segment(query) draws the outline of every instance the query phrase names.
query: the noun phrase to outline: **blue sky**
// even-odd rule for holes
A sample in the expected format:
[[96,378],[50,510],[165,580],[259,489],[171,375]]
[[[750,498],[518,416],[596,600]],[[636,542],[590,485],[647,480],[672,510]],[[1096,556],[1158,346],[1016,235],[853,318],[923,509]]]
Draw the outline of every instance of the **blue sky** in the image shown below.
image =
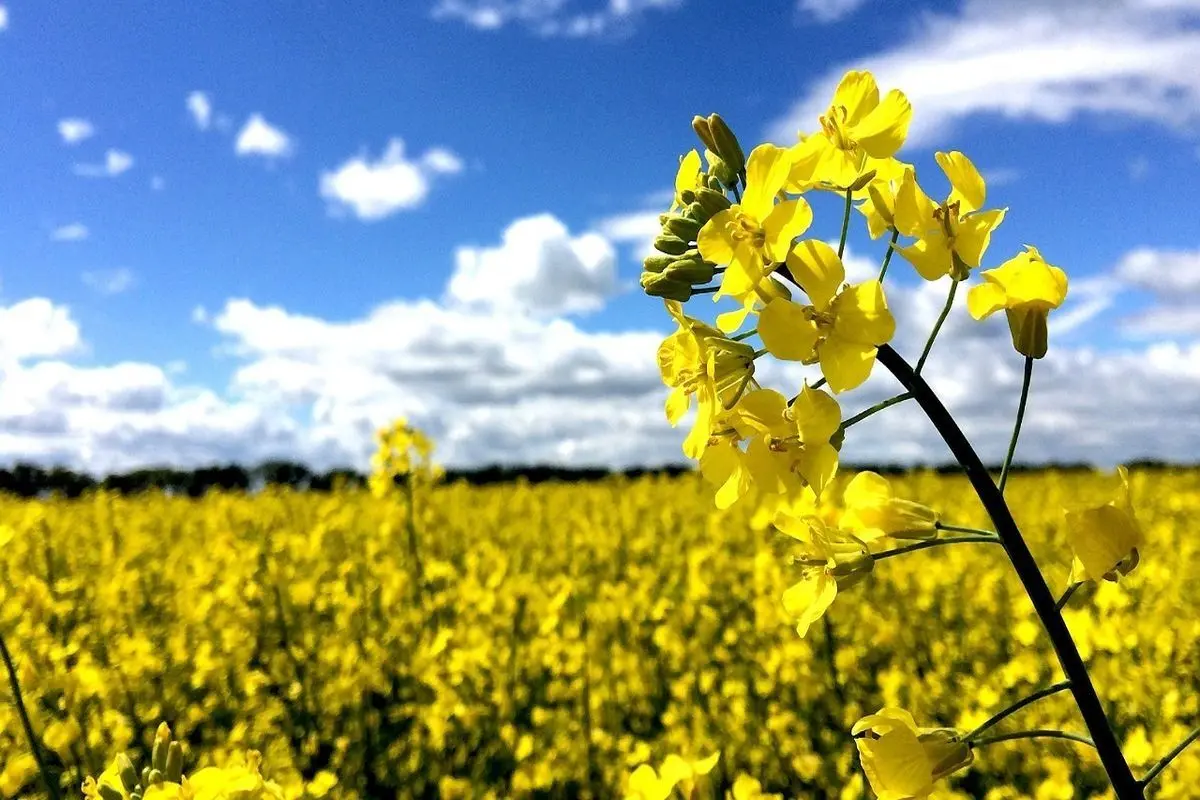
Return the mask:
[[[688,122],[694,113],[722,112],[748,146],[810,130],[842,71],[863,66],[912,97],[915,123],[906,157],[935,194],[944,191],[931,157],[935,149],[963,149],[990,179],[989,204],[1011,209],[985,264],[994,267],[1029,241],[1070,273],[1073,290],[1044,370],[1047,404],[1030,416],[1052,439],[1029,444],[1028,458],[1189,457],[1200,438],[1155,438],[1139,427],[1111,431],[1113,412],[1075,399],[1114,393],[1121,414],[1147,422],[1166,412],[1151,401],[1200,388],[1198,225],[1200,2],[1135,0],[912,3],[830,0],[731,5],[717,0],[439,0],[172,4],[6,1],[0,19],[0,71],[6,88],[0,135],[5,214],[0,221],[0,457],[63,462],[99,471],[141,464],[291,456],[318,463],[362,463],[372,426],[406,413],[441,437],[450,462],[535,461],[625,464],[676,461],[681,434],[663,422],[652,348],[668,327],[660,305],[633,291],[647,237],[680,154],[695,145]],[[987,451],[1001,447],[1013,366],[1001,321],[975,327],[957,308],[962,354],[947,340],[939,380]],[[892,427],[871,426],[861,456],[939,461],[943,454],[918,421],[901,416]],[[924,309],[945,287],[924,286],[907,267],[894,271],[896,312]],[[818,203],[813,235],[836,237],[837,204]],[[1142,370],[1131,389],[1096,383],[1096,372]],[[883,249],[855,233],[850,252],[864,264]],[[929,320],[914,318],[898,342],[916,349]],[[891,391],[875,379],[846,409]],[[1200,411],[1178,399],[1174,414]]]

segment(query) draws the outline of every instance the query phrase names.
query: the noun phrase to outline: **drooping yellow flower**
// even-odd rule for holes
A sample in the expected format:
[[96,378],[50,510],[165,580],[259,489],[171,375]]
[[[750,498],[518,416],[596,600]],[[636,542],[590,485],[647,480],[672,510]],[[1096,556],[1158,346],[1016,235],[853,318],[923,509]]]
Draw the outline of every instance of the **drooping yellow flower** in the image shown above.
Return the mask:
[[935,204],[918,185],[914,173],[906,172],[896,193],[894,215],[895,227],[901,234],[918,239],[913,245],[896,249],[927,280],[936,280],[950,273],[956,280],[966,279],[970,269],[978,267],[989,243],[991,234],[1003,220],[1007,209],[980,211],[986,199],[986,186],[984,180],[970,160],[959,151],[936,153],[936,160],[953,187],[942,204]]
[[1128,470],[1123,466],[1118,468],[1119,484],[1112,500],[1102,505],[1066,512],[1066,535],[1075,556],[1071,578],[1073,582],[1107,580],[1115,582],[1119,577],[1132,571],[1139,564],[1141,550],[1145,544],[1144,532],[1136,517],[1130,495]]
[[865,471],[857,474],[846,486],[843,496],[845,509],[840,522],[841,526],[854,532],[856,536],[868,541],[885,536],[912,539],[936,538],[938,514],[932,509],[916,502],[896,497],[888,480],[877,473]]
[[696,150],[692,149],[685,156],[681,157],[675,180],[675,193],[671,211],[684,208],[689,204],[683,198],[684,191],[692,191],[703,186],[703,175],[701,167],[701,157]]
[[[703,226],[697,237],[697,246],[703,259],[711,263],[728,265],[714,299],[731,296],[749,310],[755,303],[765,303],[781,294],[776,283],[767,279],[773,269],[785,259],[793,240],[807,230],[812,220],[812,210],[803,197],[776,202],[778,193],[784,188],[791,164],[786,150],[766,143],[753,150],[747,163],[746,186],[739,203],[717,213]],[[730,330],[725,324],[721,329]]]
[[1063,270],[1046,262],[1036,247],[1027,245],[1025,251],[1010,259],[999,267],[982,273],[985,282],[972,288],[968,294],[968,310],[975,319],[980,320],[1002,309],[1006,311],[1014,348],[1021,354],[1034,358],[1044,358],[1048,345],[1048,313],[1062,304],[1067,295],[1068,279]]
[[861,385],[869,376],[875,361],[878,346],[889,341],[895,333],[895,321],[888,308],[881,284],[874,279],[842,288],[845,277],[844,265],[832,247],[820,240],[806,240],[797,244],[788,257],[788,267],[813,304],[807,306],[781,299],[772,300],[761,313],[758,328],[764,347],[777,358],[805,363],[819,362],[822,372],[833,392],[843,392]]
[[666,401],[665,410],[669,422],[674,426],[687,413],[694,395],[697,401],[698,410],[692,429],[684,443],[684,453],[690,458],[699,458],[704,452],[718,416],[734,404],[752,382],[754,349],[749,345],[728,339],[719,331],[683,313],[682,305],[674,301],[666,301],[667,308],[679,327],[677,331],[666,338],[659,347],[657,359],[663,381],[671,390]]
[[921,800],[932,795],[937,781],[969,765],[973,759],[973,751],[968,744],[959,740],[960,734],[952,729],[922,729],[917,727],[910,713],[898,708],[883,708],[878,713],[861,718],[852,728],[863,769],[879,800]]
[[708,481],[719,487],[715,499],[718,508],[728,508],[753,491],[766,495],[796,495],[808,486],[818,495],[836,474],[838,455],[830,440],[841,423],[840,409],[834,399],[825,392],[806,386],[790,406],[782,394],[771,389],[760,389],[747,393],[725,419],[729,432],[707,449],[700,461],[701,472]]
[[849,532],[827,525],[821,518],[813,516],[797,519],[781,515],[776,518],[775,525],[782,532],[803,543],[803,554],[793,559],[793,563],[800,571],[801,578],[784,593],[782,599],[785,610],[794,619],[799,636],[804,637],[812,624],[821,618],[834,601],[840,588],[846,588],[858,582],[872,571],[874,562],[866,544]]

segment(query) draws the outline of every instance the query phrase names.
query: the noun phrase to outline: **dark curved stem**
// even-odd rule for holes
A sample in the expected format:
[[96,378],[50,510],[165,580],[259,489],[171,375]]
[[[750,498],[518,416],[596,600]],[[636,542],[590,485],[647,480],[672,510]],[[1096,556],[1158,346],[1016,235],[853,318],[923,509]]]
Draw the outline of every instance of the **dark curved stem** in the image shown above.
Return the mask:
[[33,729],[32,723],[25,705],[15,666],[3,636],[0,634],[0,655],[7,669],[13,699],[31,750],[47,791],[52,800],[60,800],[61,796],[56,782],[51,778],[39,740]]
[[878,349],[878,360],[914,398],[936,428],[962,468],[992,521],[1019,578],[1050,639],[1084,721],[1095,745],[1118,800],[1142,800],[1144,796],[1141,786],[1134,777],[1117,741],[1083,660],[1056,605],[1056,601],[1019,530],[1005,501],[979,457],[951,415],[930,387],[889,344]]

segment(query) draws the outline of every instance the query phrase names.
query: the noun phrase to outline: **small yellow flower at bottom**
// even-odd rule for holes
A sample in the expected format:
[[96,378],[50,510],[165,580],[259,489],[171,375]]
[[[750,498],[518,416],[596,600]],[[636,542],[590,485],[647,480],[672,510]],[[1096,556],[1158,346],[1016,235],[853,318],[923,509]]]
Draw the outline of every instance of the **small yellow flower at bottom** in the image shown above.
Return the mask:
[[1107,580],[1116,581],[1120,575],[1128,574],[1137,566],[1145,540],[1144,533],[1136,517],[1130,496],[1128,471],[1123,467],[1118,467],[1119,485],[1112,500],[1103,505],[1066,512],[1066,536],[1075,555],[1071,578],[1072,582]]
[[768,793],[763,790],[762,785],[757,779],[745,774],[740,774],[735,780],[731,792],[726,795],[733,800],[783,800],[783,795],[775,793]]
[[910,713],[898,708],[884,708],[875,714],[863,718],[852,728],[863,769],[872,788],[880,800],[922,800],[933,793],[937,781],[969,765],[973,760],[973,753],[969,744],[960,740],[960,734],[952,729],[926,729],[917,727]]
[[667,756],[658,772],[649,764],[640,765],[629,777],[626,800],[666,800],[677,786],[683,791],[685,795],[690,795],[698,778],[709,774],[717,763],[720,753],[715,751],[711,756],[694,761],[690,761],[674,754]]
[[1014,347],[1020,353],[1032,358],[1044,358],[1048,345],[1048,313],[1065,302],[1068,285],[1067,276],[1061,268],[1048,264],[1034,246],[1026,246],[1026,250],[998,267],[981,273],[986,282],[972,288],[968,294],[968,310],[975,319],[980,320],[1002,309],[1006,311]]

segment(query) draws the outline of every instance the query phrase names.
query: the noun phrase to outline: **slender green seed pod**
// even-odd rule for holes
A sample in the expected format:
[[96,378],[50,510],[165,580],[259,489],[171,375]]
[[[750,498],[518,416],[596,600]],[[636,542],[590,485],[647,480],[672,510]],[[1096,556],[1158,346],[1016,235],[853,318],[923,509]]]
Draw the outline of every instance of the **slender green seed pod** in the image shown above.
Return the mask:
[[180,783],[182,779],[183,749],[181,744],[176,741],[172,741],[169,746],[166,762],[165,775],[166,781],[173,783]]
[[712,148],[719,154],[723,161],[727,164],[737,173],[744,171],[746,162],[744,153],[736,137],[729,127],[719,115],[714,113],[708,119],[710,133],[716,146]]
[[684,253],[689,247],[688,242],[675,236],[663,234],[658,237],[654,240],[654,248],[661,252],[676,255]]

